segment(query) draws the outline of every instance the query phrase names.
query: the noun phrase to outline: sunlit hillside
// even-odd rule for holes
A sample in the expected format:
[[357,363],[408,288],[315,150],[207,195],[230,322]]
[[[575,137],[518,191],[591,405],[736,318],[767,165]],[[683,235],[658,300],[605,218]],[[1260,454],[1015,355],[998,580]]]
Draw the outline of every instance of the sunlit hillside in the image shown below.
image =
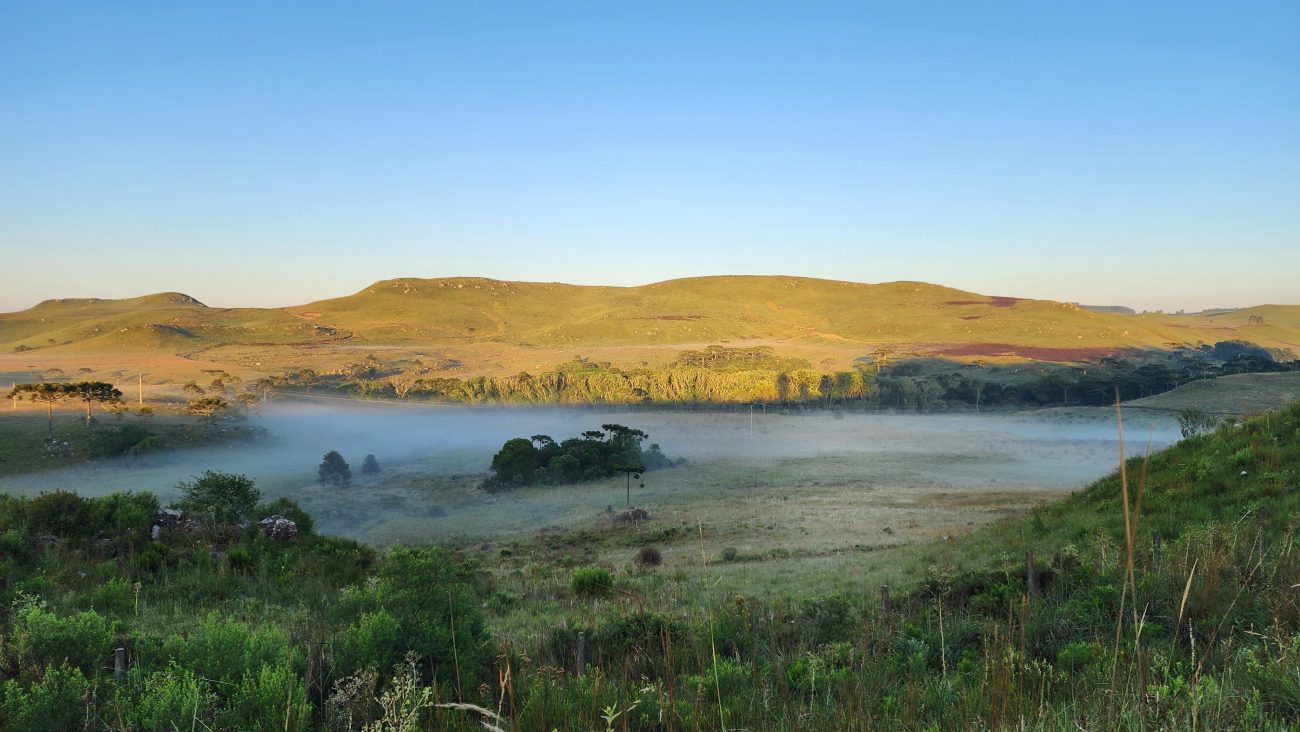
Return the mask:
[[1115,351],[1243,340],[1273,349],[1293,349],[1300,341],[1300,306],[1269,305],[1234,311],[1187,315],[1100,313],[1068,303],[978,294],[917,282],[866,284],[793,277],[728,276],[681,279],[637,287],[604,287],[467,278],[385,280],[349,296],[280,309],[208,307],[183,294],[167,293],[126,300],[48,300],[28,310],[0,315],[0,349],[11,371],[111,354],[131,354],[165,360],[177,371],[217,365],[248,373],[269,372],[296,365],[325,370],[355,359],[357,349],[388,350],[395,354],[437,359],[456,375],[535,373],[580,356],[623,364],[667,364],[682,349],[710,344],[771,345],[779,355],[802,358],[815,365],[841,367],[880,350],[896,355],[938,355],[962,359],[1091,361]]

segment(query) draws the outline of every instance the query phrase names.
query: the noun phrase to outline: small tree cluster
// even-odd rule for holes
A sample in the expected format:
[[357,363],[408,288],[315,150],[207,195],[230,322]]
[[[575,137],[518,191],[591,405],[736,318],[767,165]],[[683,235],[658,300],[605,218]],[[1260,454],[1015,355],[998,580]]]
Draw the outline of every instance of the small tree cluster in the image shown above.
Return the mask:
[[548,435],[535,435],[530,438],[514,438],[507,441],[493,458],[488,484],[500,486],[543,483],[560,484],[611,477],[621,472],[629,475],[629,492],[631,475],[638,476],[647,470],[670,466],[671,462],[655,444],[643,452],[640,444],[649,436],[643,431],[617,424],[604,424],[601,429],[583,432],[580,436],[557,442]]

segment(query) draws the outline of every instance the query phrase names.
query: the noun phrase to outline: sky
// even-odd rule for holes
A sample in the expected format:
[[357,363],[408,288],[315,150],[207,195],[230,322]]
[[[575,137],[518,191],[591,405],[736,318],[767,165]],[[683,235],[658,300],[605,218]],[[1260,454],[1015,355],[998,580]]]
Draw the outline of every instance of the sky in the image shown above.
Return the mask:
[[1300,2],[1224,2],[589,2],[34,2],[0,0],[0,310],[12,312],[53,297],[124,297],[178,290],[216,306],[283,306],[349,294],[384,278],[459,276],[627,285],[709,274],[786,274],[869,282],[920,280],[982,293],[1172,310],[1300,301]]

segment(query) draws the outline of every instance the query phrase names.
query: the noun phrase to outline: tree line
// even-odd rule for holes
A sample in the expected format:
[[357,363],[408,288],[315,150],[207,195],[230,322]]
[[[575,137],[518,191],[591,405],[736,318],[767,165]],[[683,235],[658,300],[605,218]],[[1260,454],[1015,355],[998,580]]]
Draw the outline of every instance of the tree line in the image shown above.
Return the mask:
[[450,377],[425,368],[382,364],[376,358],[326,375],[302,367],[257,381],[258,388],[303,389],[321,388],[368,399],[391,398],[465,404],[680,405],[760,404],[802,408],[862,408],[925,411],[953,408],[1017,407],[1110,404],[1117,389],[1124,399],[1154,395],[1191,381],[1224,375],[1297,370],[1300,361],[1279,361],[1274,353],[1249,344],[1226,342],[1211,345],[1115,355],[1090,364],[994,364],[879,353],[859,359],[850,369],[817,371],[801,359],[779,359],[767,349],[711,346],[703,351],[683,351],[669,367],[623,367],[580,357],[541,374],[520,373],[512,376]]

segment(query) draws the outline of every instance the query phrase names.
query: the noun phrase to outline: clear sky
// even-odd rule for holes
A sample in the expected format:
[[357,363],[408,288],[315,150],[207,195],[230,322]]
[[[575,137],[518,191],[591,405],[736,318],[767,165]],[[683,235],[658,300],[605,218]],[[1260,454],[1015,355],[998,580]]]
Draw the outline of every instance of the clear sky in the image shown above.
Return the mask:
[[792,274],[862,281],[923,280],[980,292],[1167,309],[1300,301],[1300,3],[1294,2],[680,2],[209,2],[0,2],[0,310],[16,310],[54,296],[120,297],[177,289],[214,305],[289,305],[353,292],[380,278],[464,275],[630,285],[704,273]]

